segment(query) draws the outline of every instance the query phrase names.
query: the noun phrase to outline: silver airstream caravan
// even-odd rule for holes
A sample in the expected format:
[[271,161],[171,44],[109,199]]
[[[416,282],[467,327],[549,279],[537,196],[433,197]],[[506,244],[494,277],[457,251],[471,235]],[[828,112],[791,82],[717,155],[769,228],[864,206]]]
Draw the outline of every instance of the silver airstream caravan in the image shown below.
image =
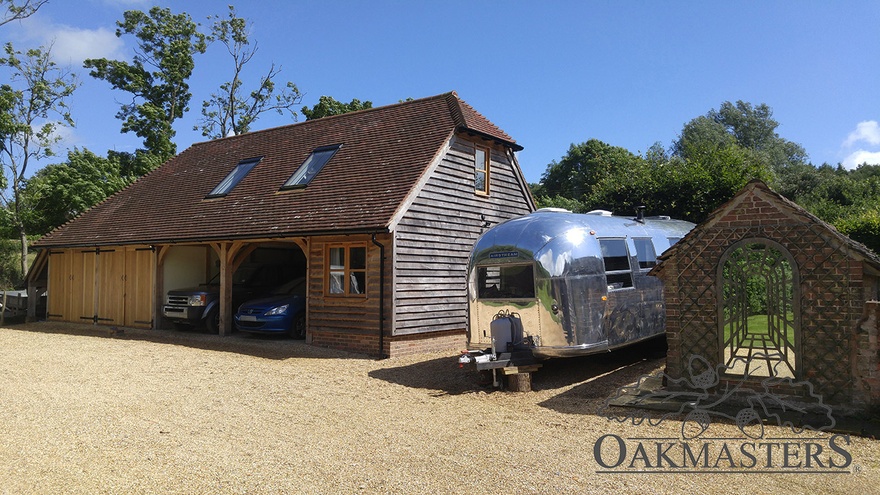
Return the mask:
[[[610,212],[600,210],[581,215],[557,209],[542,209],[528,215],[503,222],[486,231],[476,242],[471,254],[468,269],[469,321],[469,349],[490,348],[493,362],[498,352],[529,349],[534,359],[577,356],[607,351],[662,334],[666,328],[661,280],[646,274],[656,263],[657,257],[691,230],[695,224],[666,217],[644,217],[641,212],[635,217],[612,216]],[[501,363],[488,365],[488,356],[472,356],[479,368],[497,368]]]

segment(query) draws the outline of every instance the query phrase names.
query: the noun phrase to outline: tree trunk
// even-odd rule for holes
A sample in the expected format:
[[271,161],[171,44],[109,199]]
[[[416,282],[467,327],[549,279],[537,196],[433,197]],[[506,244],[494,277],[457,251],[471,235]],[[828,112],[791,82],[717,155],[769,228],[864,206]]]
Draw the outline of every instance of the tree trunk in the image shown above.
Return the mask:
[[21,244],[21,279],[24,280],[27,274],[28,268],[28,241],[26,233],[24,227],[20,224],[19,228]]

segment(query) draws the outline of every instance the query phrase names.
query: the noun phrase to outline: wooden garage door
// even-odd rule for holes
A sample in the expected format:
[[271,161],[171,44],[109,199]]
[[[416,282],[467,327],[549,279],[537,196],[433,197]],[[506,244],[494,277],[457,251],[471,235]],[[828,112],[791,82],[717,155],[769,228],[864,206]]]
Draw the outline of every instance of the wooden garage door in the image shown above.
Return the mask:
[[97,262],[95,251],[75,251],[72,256],[72,265],[71,270],[72,282],[70,295],[71,299],[70,316],[70,321],[85,320],[93,320],[95,313],[95,271]]
[[50,251],[49,255],[48,276],[48,288],[47,316],[49,320],[62,321],[66,319],[70,312],[70,300],[69,296],[71,292],[71,251]]
[[148,248],[130,248],[126,249],[125,284],[124,292],[125,296],[125,325],[133,327],[144,327],[148,328],[152,326],[154,283],[153,249]]
[[68,250],[50,253],[48,291],[49,289],[48,316],[52,320],[146,327],[152,327],[153,258],[151,249],[145,248],[121,247],[114,249]]
[[118,250],[103,250],[97,251],[96,260],[95,276],[96,282],[95,287],[96,309],[93,314],[96,321],[103,324],[122,325],[124,321],[125,279],[125,262],[126,252],[121,249]]

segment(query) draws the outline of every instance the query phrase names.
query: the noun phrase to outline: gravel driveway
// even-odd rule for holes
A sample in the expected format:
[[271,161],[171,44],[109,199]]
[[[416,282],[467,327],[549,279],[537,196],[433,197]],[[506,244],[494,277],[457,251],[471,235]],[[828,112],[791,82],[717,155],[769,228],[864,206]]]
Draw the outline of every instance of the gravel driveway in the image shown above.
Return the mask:
[[[438,354],[378,361],[287,340],[128,329],[118,336],[101,327],[42,323],[0,329],[0,493],[549,493],[880,493],[880,442],[854,436],[847,448],[853,461],[843,474],[716,474],[662,474],[602,473],[592,451],[596,441],[606,433],[627,437],[676,437],[681,423],[669,420],[657,427],[616,423],[594,414],[605,398],[620,386],[662,367],[662,359],[644,349],[548,364],[533,377],[533,392],[519,394],[487,391],[477,385],[475,375],[457,369],[454,356]],[[738,431],[732,425],[712,425],[713,436],[733,436]],[[792,436],[792,431],[770,426],[767,432],[779,437]]]

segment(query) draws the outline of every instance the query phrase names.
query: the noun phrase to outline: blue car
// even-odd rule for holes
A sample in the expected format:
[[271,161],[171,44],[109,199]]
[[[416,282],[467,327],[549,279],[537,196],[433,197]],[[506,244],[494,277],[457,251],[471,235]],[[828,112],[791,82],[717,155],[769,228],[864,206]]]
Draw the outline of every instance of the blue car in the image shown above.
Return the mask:
[[304,339],[306,335],[305,300],[306,279],[302,277],[293,280],[275,289],[267,297],[251,300],[242,304],[234,316],[234,323],[237,331],[248,333],[275,334],[286,334],[297,339]]

